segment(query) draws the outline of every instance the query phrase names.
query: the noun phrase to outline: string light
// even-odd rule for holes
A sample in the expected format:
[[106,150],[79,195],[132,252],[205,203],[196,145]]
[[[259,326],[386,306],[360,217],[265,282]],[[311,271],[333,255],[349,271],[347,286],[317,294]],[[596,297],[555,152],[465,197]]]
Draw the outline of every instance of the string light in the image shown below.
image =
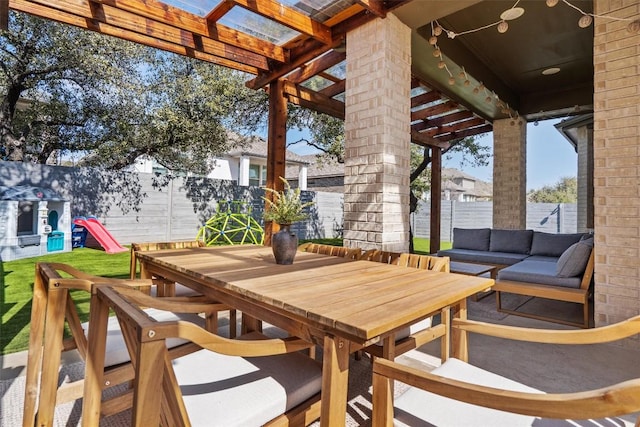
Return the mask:
[[497,31],[502,34],[506,33],[508,29],[508,23],[505,21],[501,21],[497,26]]

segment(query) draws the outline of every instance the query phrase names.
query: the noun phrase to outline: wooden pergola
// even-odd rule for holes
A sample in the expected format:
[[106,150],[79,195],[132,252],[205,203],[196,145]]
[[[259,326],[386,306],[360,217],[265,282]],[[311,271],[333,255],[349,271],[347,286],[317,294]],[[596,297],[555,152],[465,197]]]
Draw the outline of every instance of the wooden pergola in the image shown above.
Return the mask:
[[[8,0],[9,9],[49,19],[231,68],[254,76],[245,84],[256,90],[266,89],[269,94],[269,116],[267,174],[267,187],[279,189],[282,184],[277,177],[284,176],[285,160],[287,102],[343,119],[345,115],[346,60],[345,45],[347,32],[373,19],[384,18],[386,14],[411,0],[344,0],[333,2],[298,2],[267,0],[213,0],[208,2],[139,0]],[[475,113],[418,77],[412,78],[411,117],[411,139],[413,143],[428,147],[432,150],[432,194],[440,194],[441,151],[449,146],[450,141],[492,131],[491,122]],[[431,215],[432,250],[439,248],[440,232],[439,215]],[[440,197],[431,197],[432,212],[440,212]],[[0,25],[8,21],[8,10],[4,6],[0,8]],[[203,3],[212,5],[210,10],[198,9]],[[271,224],[267,224],[266,236],[271,236]]]

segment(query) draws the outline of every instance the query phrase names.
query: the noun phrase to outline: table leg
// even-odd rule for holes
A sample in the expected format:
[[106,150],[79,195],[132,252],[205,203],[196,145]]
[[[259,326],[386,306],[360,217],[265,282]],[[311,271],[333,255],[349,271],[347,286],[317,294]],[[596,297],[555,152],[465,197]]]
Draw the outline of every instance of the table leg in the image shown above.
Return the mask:
[[[457,358],[463,361],[468,361],[468,335],[466,331],[460,330],[455,328],[451,328],[452,350],[453,357]],[[453,317],[465,320],[467,319],[467,303],[466,298],[458,302],[454,309]]]
[[31,314],[29,345],[26,372],[25,392],[23,414],[23,426],[33,426],[35,422],[36,408],[36,403],[38,396],[38,384],[42,361],[43,351],[43,337],[45,329],[45,318],[47,299],[46,285],[43,281],[36,266]]
[[348,388],[349,358],[349,342],[341,338],[327,335],[324,337],[323,360],[322,383],[322,396],[320,425],[323,427],[344,426],[346,421],[346,412]]

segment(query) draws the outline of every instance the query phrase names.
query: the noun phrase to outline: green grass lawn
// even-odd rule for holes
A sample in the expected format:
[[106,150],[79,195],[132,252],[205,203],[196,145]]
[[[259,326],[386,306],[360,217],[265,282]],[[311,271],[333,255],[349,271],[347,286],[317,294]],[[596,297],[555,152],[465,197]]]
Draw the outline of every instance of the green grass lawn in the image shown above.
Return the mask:
[[[129,251],[115,254],[108,254],[101,250],[86,248],[79,248],[69,252],[54,254],[38,257],[0,263],[0,311],[1,315],[0,334],[0,354],[6,354],[26,350],[28,345],[32,295],[35,267],[36,262],[55,262],[66,263],[94,275],[118,278],[127,278],[129,274]],[[84,292],[76,292],[73,297],[77,301],[82,321],[88,320],[89,298],[88,294]],[[429,239],[415,238],[414,243],[416,253],[429,253]],[[342,239],[314,239],[312,242],[342,246]],[[450,243],[443,243],[442,248],[452,247]]]
[[[129,276],[129,251],[115,254],[107,254],[101,250],[86,248],[79,248],[69,252],[61,253],[1,263],[0,270],[0,311],[2,315],[0,329],[0,354],[6,354],[24,350],[28,347],[29,324],[31,313],[31,304],[35,267],[35,262],[57,262],[66,263],[91,274],[109,277],[120,277],[125,278]],[[74,297],[79,303],[79,309],[86,316],[88,312],[89,300],[88,294],[84,292],[78,292]]]

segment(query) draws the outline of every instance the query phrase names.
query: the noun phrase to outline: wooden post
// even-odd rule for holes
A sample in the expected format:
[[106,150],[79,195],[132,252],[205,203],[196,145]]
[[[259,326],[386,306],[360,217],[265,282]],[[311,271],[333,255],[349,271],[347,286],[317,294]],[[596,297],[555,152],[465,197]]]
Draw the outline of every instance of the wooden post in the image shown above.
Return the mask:
[[[284,82],[280,79],[270,83],[269,89],[269,108],[268,139],[267,162],[267,177],[266,186],[280,192],[285,186],[279,177],[285,177],[286,143],[287,102],[284,96]],[[271,222],[265,223],[264,246],[271,246],[271,234],[278,231],[278,225]],[[266,197],[270,199],[274,196],[270,193],[266,193]]]
[[8,0],[0,0],[0,30],[8,30],[9,26],[9,4]]
[[441,225],[441,196],[442,178],[441,174],[442,170],[442,152],[440,147],[432,146],[431,149],[432,156],[431,166],[431,201],[430,224],[430,253],[436,254],[440,248],[440,243],[441,235],[440,231]]

